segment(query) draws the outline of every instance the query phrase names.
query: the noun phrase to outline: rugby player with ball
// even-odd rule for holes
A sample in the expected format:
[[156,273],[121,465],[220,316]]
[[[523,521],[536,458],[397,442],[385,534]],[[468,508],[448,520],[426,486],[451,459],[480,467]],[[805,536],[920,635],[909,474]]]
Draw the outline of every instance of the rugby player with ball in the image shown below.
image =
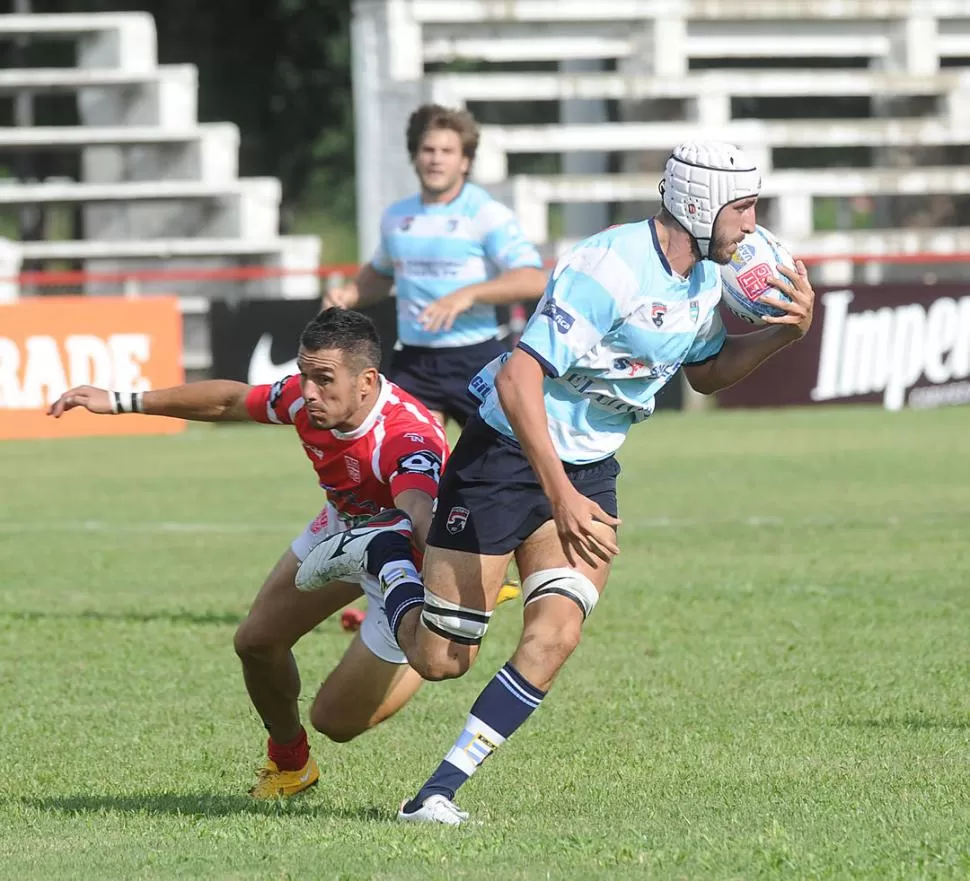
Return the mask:
[[814,296],[803,262],[773,267],[757,302],[779,311],[759,318],[767,326],[741,335],[728,335],[721,320],[722,270],[756,231],[756,205],[761,184],[759,170],[737,147],[719,142],[683,143],[668,158],[661,187],[663,208],[655,217],[606,229],[577,244],[561,258],[515,350],[485,367],[469,386],[482,402],[478,414],[467,422],[442,475],[421,578],[385,577],[407,563],[412,550],[397,521],[392,528],[377,523],[349,530],[346,540],[330,538],[311,551],[295,577],[298,589],[313,590],[337,578],[371,574],[363,586],[380,585],[371,602],[384,608],[392,634],[413,668],[428,680],[461,677],[474,662],[497,600],[507,562],[514,556],[522,576],[523,630],[517,648],[476,699],[459,736],[431,777],[398,810],[402,821],[459,825],[469,818],[454,802],[456,791],[539,708],[564,664],[579,643],[584,624],[605,589],[617,544],[616,453],[631,427],[651,417],[656,393],[682,368],[693,389],[708,395],[738,382],[778,351],[801,338],[811,326]]

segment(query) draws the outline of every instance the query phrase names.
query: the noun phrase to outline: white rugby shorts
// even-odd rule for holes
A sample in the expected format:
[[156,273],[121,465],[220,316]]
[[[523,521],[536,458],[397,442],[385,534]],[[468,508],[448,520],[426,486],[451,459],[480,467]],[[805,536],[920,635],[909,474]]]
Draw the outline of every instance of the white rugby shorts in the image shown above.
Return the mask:
[[[364,645],[379,659],[395,664],[407,664],[407,659],[393,638],[382,604],[382,595],[378,580],[367,572],[362,575],[347,577],[344,581],[360,584],[367,598],[368,604],[366,615],[359,632]],[[291,544],[291,549],[301,563],[313,548],[323,540],[349,527],[340,519],[335,508],[329,503]]]

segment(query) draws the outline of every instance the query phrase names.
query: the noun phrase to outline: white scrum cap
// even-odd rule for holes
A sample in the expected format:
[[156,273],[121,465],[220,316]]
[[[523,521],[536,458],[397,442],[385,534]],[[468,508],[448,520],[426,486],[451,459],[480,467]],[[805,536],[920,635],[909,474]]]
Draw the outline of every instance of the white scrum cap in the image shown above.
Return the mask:
[[716,218],[720,210],[730,202],[757,195],[761,185],[760,173],[754,163],[735,145],[715,141],[685,143],[676,147],[667,161],[661,188],[663,205],[697,242],[702,256],[707,258]]

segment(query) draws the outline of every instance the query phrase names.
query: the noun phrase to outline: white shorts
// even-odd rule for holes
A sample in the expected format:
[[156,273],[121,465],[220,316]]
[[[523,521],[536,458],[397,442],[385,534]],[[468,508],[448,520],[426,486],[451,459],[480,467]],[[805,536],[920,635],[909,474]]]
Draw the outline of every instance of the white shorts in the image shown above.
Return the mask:
[[[360,629],[361,638],[365,646],[379,659],[395,664],[406,664],[407,660],[391,634],[381,601],[382,595],[378,581],[373,575],[365,574],[342,579],[348,582],[360,584],[368,601],[367,613]],[[340,519],[334,507],[329,503],[291,544],[291,549],[301,563],[311,550],[323,540],[349,527]]]

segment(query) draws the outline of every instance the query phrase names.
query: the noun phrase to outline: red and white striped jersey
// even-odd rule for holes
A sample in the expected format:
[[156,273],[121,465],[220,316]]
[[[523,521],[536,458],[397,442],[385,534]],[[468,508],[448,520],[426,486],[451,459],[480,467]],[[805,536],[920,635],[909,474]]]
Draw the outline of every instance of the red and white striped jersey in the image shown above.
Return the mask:
[[294,425],[323,488],[342,519],[350,521],[366,518],[394,505],[394,497],[409,489],[420,489],[435,497],[441,472],[448,452],[444,431],[424,405],[382,376],[380,393],[373,409],[361,426],[352,432],[318,429],[312,425],[306,412],[298,376],[292,375],[273,384],[252,387],[245,400],[250,417],[257,422]]

